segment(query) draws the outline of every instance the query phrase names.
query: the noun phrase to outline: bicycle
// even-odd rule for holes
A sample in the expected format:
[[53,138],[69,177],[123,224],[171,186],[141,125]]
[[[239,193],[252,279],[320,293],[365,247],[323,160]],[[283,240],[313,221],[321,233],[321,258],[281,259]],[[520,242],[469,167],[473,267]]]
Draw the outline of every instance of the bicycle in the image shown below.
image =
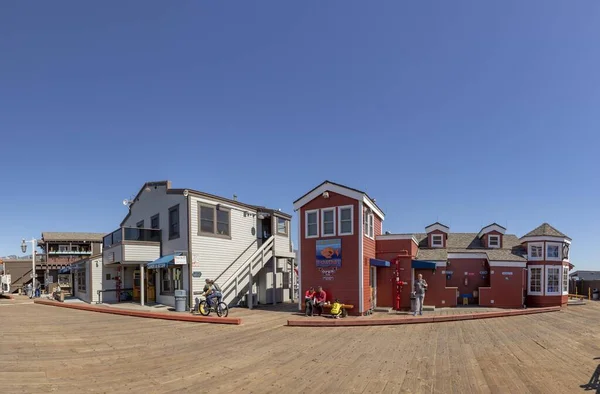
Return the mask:
[[198,305],[198,312],[203,316],[208,316],[212,310],[213,311],[216,312],[217,316],[222,317],[228,317],[228,308],[227,304],[222,301],[218,302],[218,298],[212,298],[212,305],[208,306],[208,302],[205,298],[200,301]]

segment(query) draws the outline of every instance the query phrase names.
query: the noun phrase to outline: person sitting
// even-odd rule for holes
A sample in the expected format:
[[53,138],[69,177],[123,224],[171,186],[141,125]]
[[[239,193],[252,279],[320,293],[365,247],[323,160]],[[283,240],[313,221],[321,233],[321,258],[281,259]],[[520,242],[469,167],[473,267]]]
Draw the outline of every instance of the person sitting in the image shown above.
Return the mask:
[[343,305],[344,304],[340,303],[339,299],[335,299],[334,303],[332,305],[331,309],[331,313],[332,317],[336,319],[340,318],[340,316],[342,316],[343,309]]
[[306,291],[305,296],[305,315],[308,316],[313,316],[313,312],[314,298],[315,292],[313,287],[311,287]]
[[216,284],[214,280],[210,280],[210,285],[212,289],[212,294],[207,297],[210,306],[211,301],[215,298],[217,298],[217,306],[222,300],[222,293],[220,287]]
[[323,307],[326,301],[326,293],[322,288],[320,285],[317,289],[317,291],[314,296],[314,306],[316,310],[318,315],[321,316],[323,311]]

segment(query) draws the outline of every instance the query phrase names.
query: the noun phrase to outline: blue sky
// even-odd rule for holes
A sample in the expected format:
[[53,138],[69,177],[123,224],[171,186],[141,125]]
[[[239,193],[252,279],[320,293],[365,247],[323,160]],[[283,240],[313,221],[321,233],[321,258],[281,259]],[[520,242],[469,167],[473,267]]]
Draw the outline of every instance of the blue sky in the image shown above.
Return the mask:
[[475,232],[494,220],[520,236],[546,221],[573,238],[571,260],[578,269],[598,269],[596,227],[599,220],[600,74],[600,2],[518,1],[487,2],[473,1],[401,2],[397,1],[259,2],[143,1],[107,2],[3,0],[0,4],[0,200],[0,255],[19,254],[20,238],[38,236],[44,231],[113,231],[127,211],[120,201],[136,193],[145,181],[170,179],[175,187],[193,188],[225,196],[238,195],[240,200],[292,211],[292,201],[327,178],[369,192],[387,214],[383,229],[395,232],[419,232],[437,219],[458,232]]

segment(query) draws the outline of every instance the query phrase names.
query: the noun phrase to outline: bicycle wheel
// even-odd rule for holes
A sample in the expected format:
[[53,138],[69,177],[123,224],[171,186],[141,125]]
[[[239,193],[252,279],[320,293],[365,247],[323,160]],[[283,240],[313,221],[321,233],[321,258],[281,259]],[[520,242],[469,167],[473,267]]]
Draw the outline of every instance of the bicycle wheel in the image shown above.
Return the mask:
[[216,311],[218,316],[221,317],[227,317],[228,315],[228,306],[224,302],[220,302],[217,306]]
[[199,313],[203,316],[208,316],[210,313],[210,308],[208,304],[205,300],[201,300],[203,301],[200,301],[198,309],[199,309]]

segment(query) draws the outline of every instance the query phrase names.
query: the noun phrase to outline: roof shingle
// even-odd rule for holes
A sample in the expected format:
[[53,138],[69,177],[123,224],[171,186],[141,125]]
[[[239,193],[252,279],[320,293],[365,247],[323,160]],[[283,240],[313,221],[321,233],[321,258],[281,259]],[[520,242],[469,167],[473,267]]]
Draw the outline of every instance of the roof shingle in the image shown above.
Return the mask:
[[537,236],[546,236],[570,238],[566,235],[559,231],[548,223],[544,223],[522,237]]
[[97,233],[75,232],[42,232],[42,242],[53,242],[57,241],[61,242],[71,241],[78,242],[82,242],[86,241],[91,242],[102,242],[103,238],[107,233]]

